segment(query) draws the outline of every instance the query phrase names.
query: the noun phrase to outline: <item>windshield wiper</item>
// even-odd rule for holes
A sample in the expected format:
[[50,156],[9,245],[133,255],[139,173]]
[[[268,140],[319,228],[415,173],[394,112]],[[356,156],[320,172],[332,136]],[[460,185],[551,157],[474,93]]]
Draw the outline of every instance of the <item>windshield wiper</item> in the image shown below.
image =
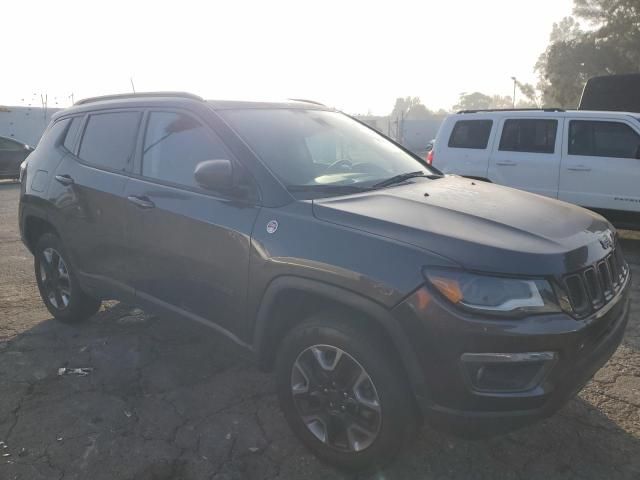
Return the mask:
[[431,179],[443,178],[441,175],[428,175],[421,171],[416,171],[397,175],[377,183],[372,186],[373,189],[382,188],[406,181],[406,180],[417,177],[423,177]]

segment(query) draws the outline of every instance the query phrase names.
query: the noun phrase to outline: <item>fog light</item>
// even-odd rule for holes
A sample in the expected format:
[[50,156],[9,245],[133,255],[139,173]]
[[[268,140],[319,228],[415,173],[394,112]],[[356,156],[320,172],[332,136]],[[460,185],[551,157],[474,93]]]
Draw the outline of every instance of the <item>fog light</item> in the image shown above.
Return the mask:
[[528,352],[526,353],[466,353],[462,355],[461,359],[466,378],[473,390],[488,393],[516,393],[530,390],[536,387],[543,379],[548,371],[556,360],[556,354],[552,352]]

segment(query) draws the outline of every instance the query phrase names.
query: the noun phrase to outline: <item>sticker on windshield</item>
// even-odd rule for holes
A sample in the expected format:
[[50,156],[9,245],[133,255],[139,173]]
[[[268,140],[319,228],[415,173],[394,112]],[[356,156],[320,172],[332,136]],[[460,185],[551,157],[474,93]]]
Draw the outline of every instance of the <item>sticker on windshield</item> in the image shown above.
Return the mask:
[[278,228],[278,223],[276,220],[272,220],[267,223],[266,228],[267,233],[272,234],[276,232]]

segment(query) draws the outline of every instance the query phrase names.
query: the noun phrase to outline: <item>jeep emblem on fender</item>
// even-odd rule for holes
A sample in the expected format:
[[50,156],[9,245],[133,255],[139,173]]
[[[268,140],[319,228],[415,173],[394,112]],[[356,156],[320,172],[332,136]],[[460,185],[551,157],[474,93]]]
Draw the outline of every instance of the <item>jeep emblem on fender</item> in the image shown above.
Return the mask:
[[266,228],[267,233],[272,234],[276,232],[278,228],[278,223],[276,220],[272,220],[268,222]]
[[613,246],[612,233],[608,232],[601,236],[599,240],[603,248],[608,249],[612,247]]

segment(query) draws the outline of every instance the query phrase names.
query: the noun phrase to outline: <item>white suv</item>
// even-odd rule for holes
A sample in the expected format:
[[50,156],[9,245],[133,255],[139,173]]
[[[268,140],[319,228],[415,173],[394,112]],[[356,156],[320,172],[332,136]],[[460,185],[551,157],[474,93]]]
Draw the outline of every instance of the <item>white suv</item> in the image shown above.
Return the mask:
[[441,171],[498,183],[566,201],[598,211],[621,227],[640,228],[640,114],[594,111],[568,111],[551,109],[547,110],[522,110],[464,111],[448,116],[440,127],[433,150],[428,159]]

